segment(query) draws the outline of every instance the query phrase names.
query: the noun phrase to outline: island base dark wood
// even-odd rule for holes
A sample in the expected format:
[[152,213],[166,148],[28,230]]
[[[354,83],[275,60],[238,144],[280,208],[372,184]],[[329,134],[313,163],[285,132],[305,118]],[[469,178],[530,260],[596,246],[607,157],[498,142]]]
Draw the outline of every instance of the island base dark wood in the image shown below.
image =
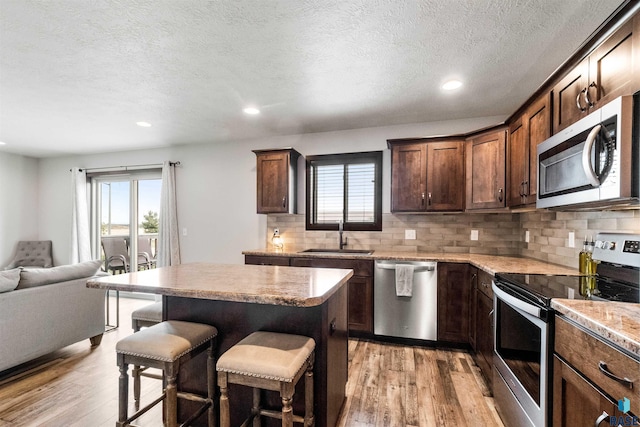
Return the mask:
[[[335,427],[345,396],[348,360],[347,287],[343,286],[322,305],[313,307],[297,307],[220,301],[167,296],[163,296],[164,308],[163,318],[169,320],[184,320],[214,325],[219,331],[217,349],[217,357],[252,332],[260,330],[305,335],[313,338],[316,342],[314,375],[315,415],[317,427]],[[206,358],[198,357],[182,368],[179,388],[188,391],[204,390],[206,386],[205,367]],[[230,385],[229,392],[231,403],[231,425],[238,425],[250,414],[252,398],[251,390],[245,387]],[[304,414],[304,383],[300,382],[294,396],[294,411]],[[277,407],[281,404],[278,393],[264,392],[264,401]],[[190,412],[189,402],[181,402],[180,412]],[[265,419],[264,426],[280,425],[278,421]],[[199,420],[195,425],[206,425],[205,420]]]

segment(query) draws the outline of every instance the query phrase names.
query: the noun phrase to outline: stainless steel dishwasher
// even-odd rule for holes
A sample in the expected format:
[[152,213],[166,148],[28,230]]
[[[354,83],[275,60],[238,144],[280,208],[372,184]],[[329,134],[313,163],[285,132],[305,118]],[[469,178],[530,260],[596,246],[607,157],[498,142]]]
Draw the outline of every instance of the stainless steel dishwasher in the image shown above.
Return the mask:
[[[374,289],[374,334],[395,337],[429,340],[437,341],[437,263],[424,261],[408,261],[378,260],[375,264]],[[395,272],[397,264],[411,264],[414,270],[413,277],[412,295],[408,297],[396,295],[396,277]]]

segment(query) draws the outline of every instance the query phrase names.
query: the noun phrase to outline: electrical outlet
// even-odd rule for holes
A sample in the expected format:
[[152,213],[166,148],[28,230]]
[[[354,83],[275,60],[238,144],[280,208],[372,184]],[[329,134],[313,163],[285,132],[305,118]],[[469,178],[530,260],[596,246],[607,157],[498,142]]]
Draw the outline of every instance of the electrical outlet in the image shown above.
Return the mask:
[[416,230],[405,230],[405,239],[408,240],[415,240],[416,238]]
[[528,243],[530,242],[530,233],[527,229],[527,231],[525,231],[525,242]]
[[274,228],[274,232],[273,234],[274,236],[278,236],[280,235],[279,230],[279,228]]
[[475,241],[477,241],[479,237],[478,230],[471,230],[470,240]]
[[568,247],[573,248],[575,247],[575,233],[573,232],[569,232],[568,235]]

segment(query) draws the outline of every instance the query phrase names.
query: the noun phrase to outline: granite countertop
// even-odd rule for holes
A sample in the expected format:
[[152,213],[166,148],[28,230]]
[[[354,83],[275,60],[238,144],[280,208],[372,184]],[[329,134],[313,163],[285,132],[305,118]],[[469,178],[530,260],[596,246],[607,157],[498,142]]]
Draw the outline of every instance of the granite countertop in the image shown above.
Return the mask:
[[[412,261],[410,260],[458,263],[469,263],[493,275],[497,273],[544,274],[567,275],[578,275],[579,273],[577,269],[549,263],[529,258],[509,256],[474,254],[439,253],[419,252],[396,252],[376,251],[372,254],[342,254],[333,256],[339,259],[368,259],[372,260],[383,259]],[[306,253],[300,252],[305,248],[286,248],[282,250],[271,250],[267,249],[243,251],[243,255],[292,257],[303,258],[327,258],[332,256],[321,253]]]
[[302,307],[310,307],[320,305],[326,301],[352,277],[354,271],[347,269],[310,268],[245,265],[232,265],[201,263],[189,263],[180,265],[98,278],[87,281],[87,287],[94,288],[147,293],[181,297]]
[[552,299],[551,306],[560,314],[600,336],[605,340],[610,342],[625,350],[636,359],[640,361],[640,304],[583,300],[561,299]]

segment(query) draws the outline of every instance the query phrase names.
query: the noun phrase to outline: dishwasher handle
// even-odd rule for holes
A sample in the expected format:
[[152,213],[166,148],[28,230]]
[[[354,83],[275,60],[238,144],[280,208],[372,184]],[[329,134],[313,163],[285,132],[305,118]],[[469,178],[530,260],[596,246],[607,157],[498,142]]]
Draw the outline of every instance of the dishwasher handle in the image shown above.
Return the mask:
[[[435,271],[436,267],[435,263],[423,263],[419,264],[409,264],[410,265],[414,265],[414,273],[419,272],[431,271]],[[408,264],[397,263],[384,263],[376,262],[376,268],[380,269],[391,270],[395,270],[397,265],[406,265]]]

